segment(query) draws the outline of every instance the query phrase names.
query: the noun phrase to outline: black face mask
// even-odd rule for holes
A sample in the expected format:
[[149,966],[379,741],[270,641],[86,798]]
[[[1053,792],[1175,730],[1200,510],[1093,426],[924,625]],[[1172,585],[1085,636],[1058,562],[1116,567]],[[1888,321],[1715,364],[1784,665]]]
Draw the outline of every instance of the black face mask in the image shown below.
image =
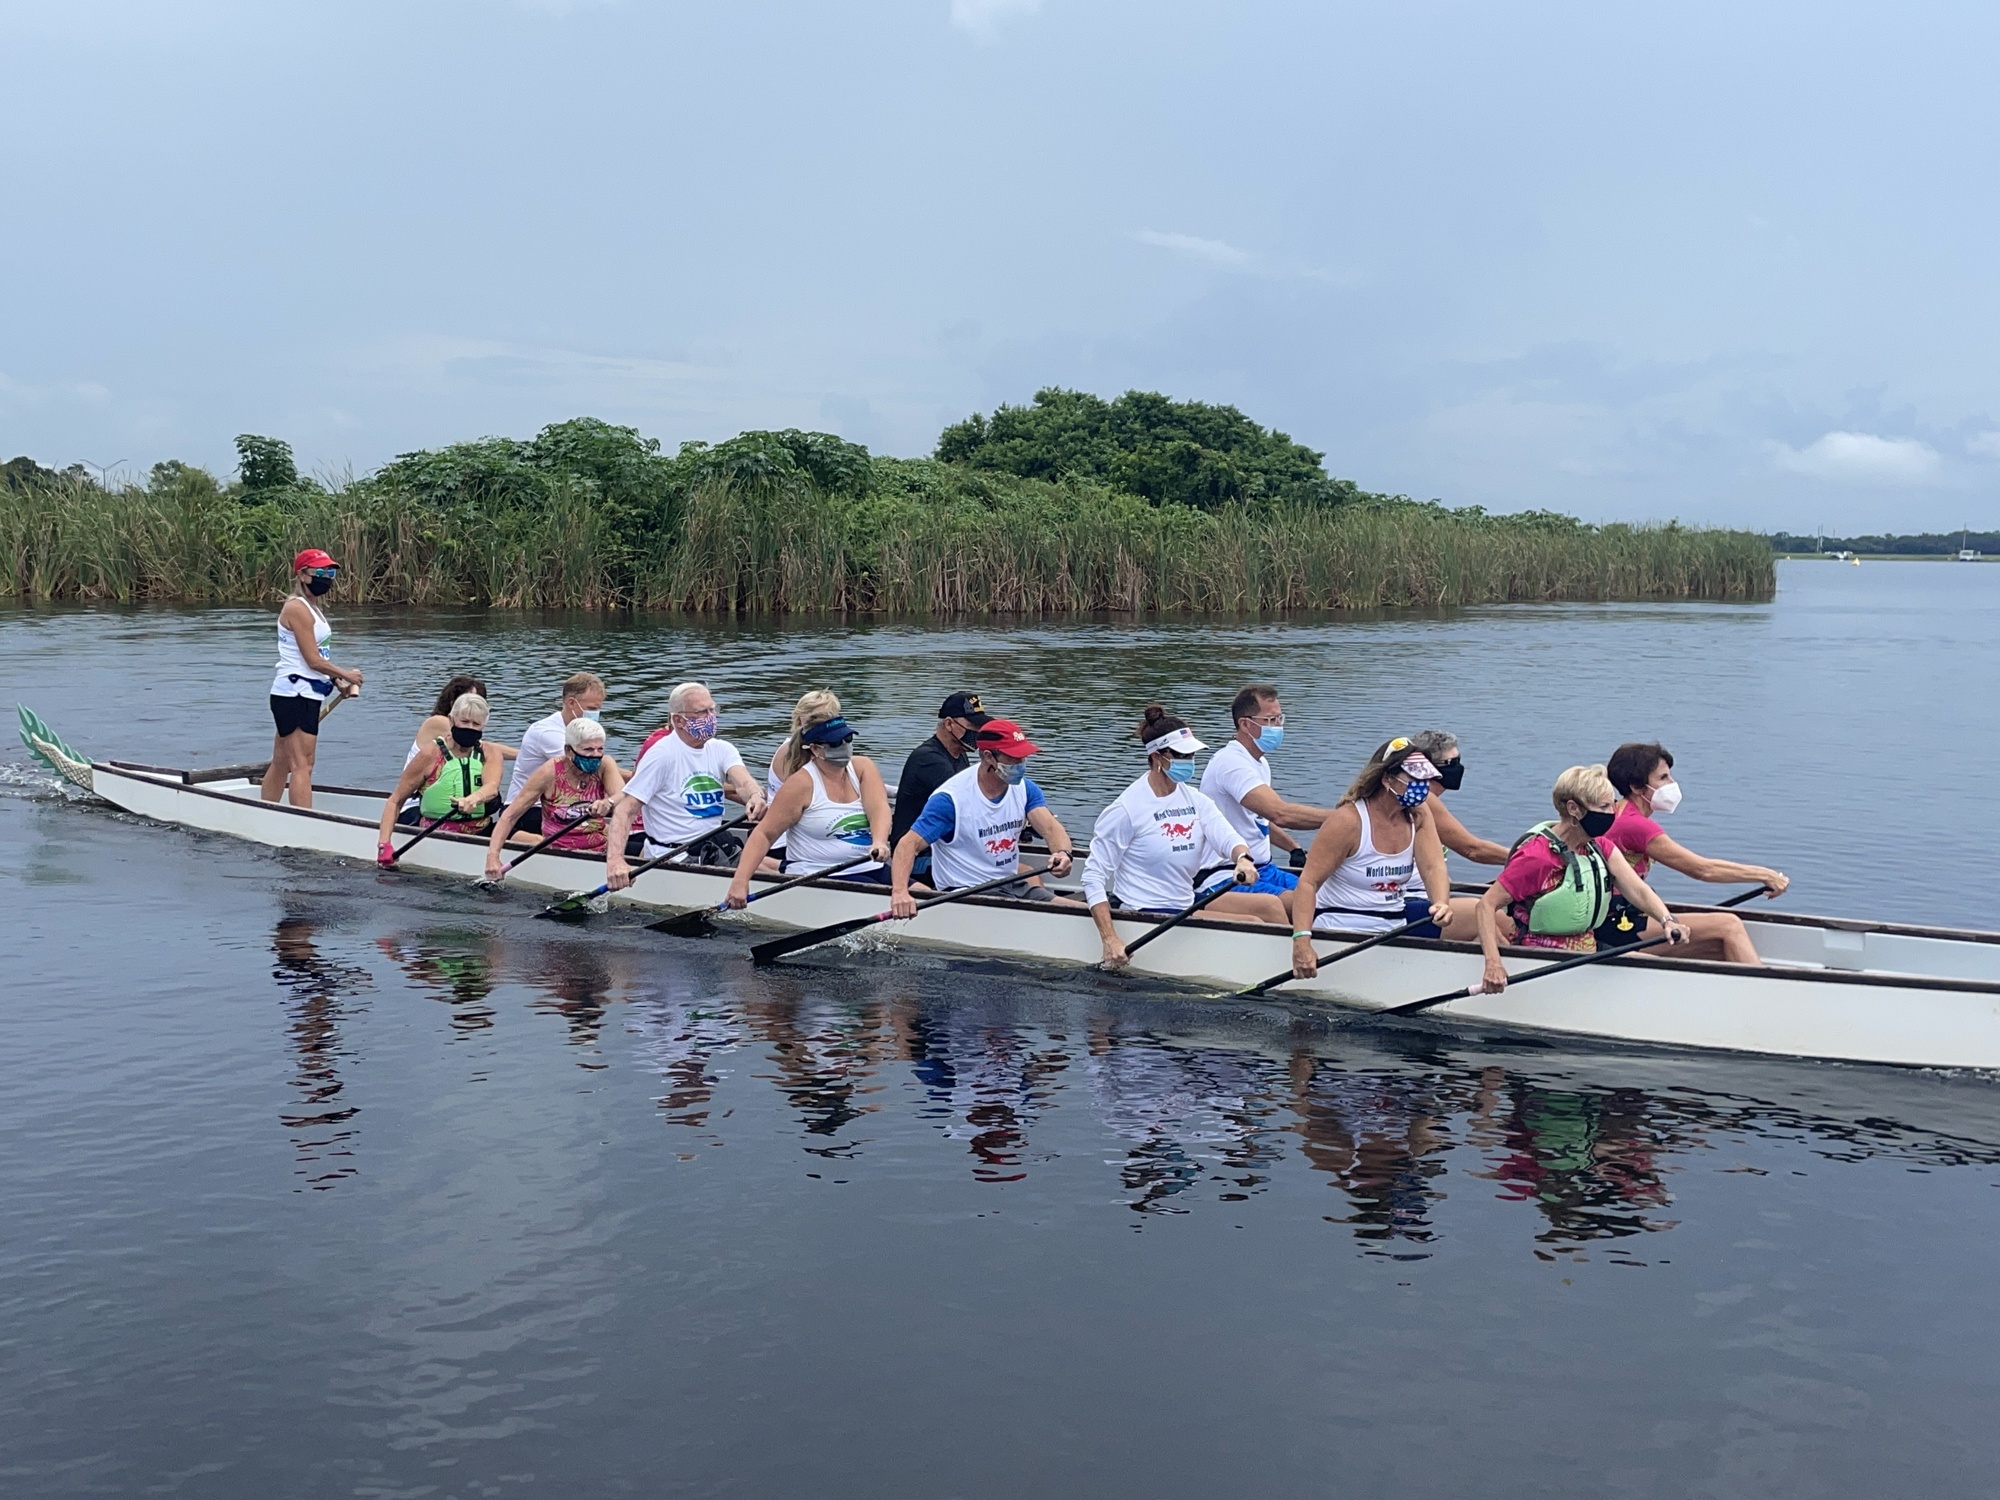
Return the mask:
[[1461,757],[1444,763],[1439,768],[1441,789],[1448,791],[1457,791],[1462,784],[1464,776],[1464,765]]
[[1580,820],[1580,825],[1587,837],[1594,839],[1601,837],[1609,832],[1615,820],[1615,813],[1590,810],[1584,812]]
[[318,576],[314,576],[307,579],[307,587],[310,593],[315,596],[322,596],[331,590],[335,583],[335,579]]
[[483,729],[478,727],[468,727],[453,725],[450,731],[455,744],[464,749],[476,748],[483,740]]

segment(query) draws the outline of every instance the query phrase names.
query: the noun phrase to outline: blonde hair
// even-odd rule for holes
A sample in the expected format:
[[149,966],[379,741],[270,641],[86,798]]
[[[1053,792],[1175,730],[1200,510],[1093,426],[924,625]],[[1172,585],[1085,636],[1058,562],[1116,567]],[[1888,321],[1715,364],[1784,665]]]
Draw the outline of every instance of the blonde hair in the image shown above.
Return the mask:
[[1616,793],[1603,764],[1569,767],[1557,778],[1552,791],[1552,800],[1559,816],[1566,816],[1564,804],[1573,801],[1586,810],[1595,802],[1616,800]]
[[592,691],[605,691],[605,683],[597,674],[587,671],[579,671],[564,679],[561,688],[561,694],[564,698],[575,697],[580,698]]
[[454,721],[459,720],[461,716],[476,717],[479,726],[483,728],[490,715],[489,705],[486,698],[477,693],[467,692],[458,697],[451,707],[449,718]]
[[797,700],[791,716],[791,732],[773,759],[773,768],[781,781],[802,765],[805,757],[801,736],[805,729],[839,716],[842,709],[838,698],[830,689],[809,690]]

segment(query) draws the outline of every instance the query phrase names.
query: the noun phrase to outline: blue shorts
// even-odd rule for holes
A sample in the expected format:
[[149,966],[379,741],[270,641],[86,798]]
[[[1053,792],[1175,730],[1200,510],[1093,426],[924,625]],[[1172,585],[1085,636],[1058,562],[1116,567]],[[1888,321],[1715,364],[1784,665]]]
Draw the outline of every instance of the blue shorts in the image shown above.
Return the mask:
[[[1297,888],[1298,878],[1296,872],[1280,867],[1274,862],[1267,862],[1258,866],[1258,880],[1251,885],[1235,888],[1239,893],[1285,895]],[[1204,891],[1213,889],[1218,885],[1232,880],[1228,872],[1223,872],[1204,886]]]
[[1420,922],[1421,925],[1411,928],[1408,936],[1441,939],[1442,933],[1435,923],[1429,920],[1430,903],[1427,898],[1406,897],[1404,922]]

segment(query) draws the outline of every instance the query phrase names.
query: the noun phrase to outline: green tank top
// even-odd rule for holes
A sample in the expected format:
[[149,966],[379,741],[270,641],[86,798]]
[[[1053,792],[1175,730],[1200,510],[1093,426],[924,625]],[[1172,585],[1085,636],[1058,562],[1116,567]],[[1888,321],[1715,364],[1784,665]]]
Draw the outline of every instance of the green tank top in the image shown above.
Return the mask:
[[1530,838],[1542,837],[1563,863],[1563,875],[1555,887],[1527,902],[1527,932],[1548,936],[1575,936],[1595,930],[1608,919],[1613,883],[1607,864],[1594,842],[1588,840],[1581,855],[1553,832],[1553,820],[1536,825],[1514,844],[1517,850]]
[[482,785],[484,764],[482,751],[476,750],[468,757],[462,760],[446,754],[443,762],[423,789],[419,801],[419,811],[424,818],[434,820],[454,814],[452,798],[473,795]]

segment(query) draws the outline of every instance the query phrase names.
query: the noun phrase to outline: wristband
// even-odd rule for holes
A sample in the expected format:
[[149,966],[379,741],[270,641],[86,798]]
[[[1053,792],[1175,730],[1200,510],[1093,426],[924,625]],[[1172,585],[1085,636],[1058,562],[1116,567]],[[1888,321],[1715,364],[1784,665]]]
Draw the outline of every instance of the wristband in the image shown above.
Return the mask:
[[1294,940],[1302,938],[1312,939],[1313,934],[1310,929],[1304,930],[1295,930],[1291,933]]

